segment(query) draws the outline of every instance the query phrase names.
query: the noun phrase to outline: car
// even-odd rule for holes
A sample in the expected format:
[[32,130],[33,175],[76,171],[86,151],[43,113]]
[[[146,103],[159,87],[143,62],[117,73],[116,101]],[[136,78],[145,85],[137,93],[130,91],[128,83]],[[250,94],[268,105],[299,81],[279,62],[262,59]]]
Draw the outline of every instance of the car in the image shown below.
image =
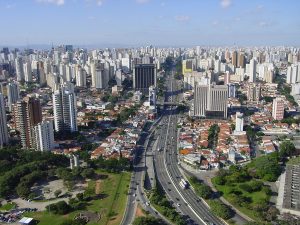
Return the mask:
[[134,193],[133,196],[136,197],[136,193]]
[[182,205],[179,203],[177,203],[177,206],[180,207]]
[[148,206],[151,204],[148,202],[144,203]]

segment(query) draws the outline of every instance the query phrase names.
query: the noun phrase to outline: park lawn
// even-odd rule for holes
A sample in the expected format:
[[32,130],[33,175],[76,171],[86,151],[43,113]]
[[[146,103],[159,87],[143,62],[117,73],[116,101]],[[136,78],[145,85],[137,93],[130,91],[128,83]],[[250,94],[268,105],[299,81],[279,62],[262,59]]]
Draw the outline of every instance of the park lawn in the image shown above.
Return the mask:
[[[127,191],[129,186],[131,174],[128,172],[123,172],[118,174],[114,173],[110,173],[103,171],[99,170],[95,172],[102,175],[107,175],[108,177],[102,180],[100,186],[100,194],[105,195],[105,198],[90,201],[88,206],[83,210],[75,211],[69,214],[65,215],[56,215],[51,213],[45,212],[32,212],[24,214],[24,216],[28,216],[38,220],[39,221],[38,225],[59,225],[65,220],[69,219],[73,219],[75,215],[82,211],[100,212],[102,216],[99,222],[91,222],[87,224],[92,225],[115,225],[120,224],[126,207],[127,197]],[[96,181],[92,180],[88,182],[88,186],[87,190],[91,193],[95,193],[95,189]]]
[[219,192],[223,193],[223,197],[229,202],[236,208],[240,211],[248,216],[254,220],[260,222],[260,218],[258,217],[257,216],[254,211],[245,207],[234,204],[231,197],[229,193],[233,188],[242,192],[244,196],[251,198],[252,202],[252,203],[249,204],[255,203],[259,203],[261,200],[265,199],[269,200],[270,197],[266,195],[266,193],[262,191],[254,192],[250,193],[242,190],[238,187],[239,183],[238,185],[233,184],[233,186],[222,185],[218,185],[214,183],[212,178],[212,181],[215,187]]
[[16,206],[16,204],[14,203],[8,203],[0,207],[0,211],[8,211],[15,208]]

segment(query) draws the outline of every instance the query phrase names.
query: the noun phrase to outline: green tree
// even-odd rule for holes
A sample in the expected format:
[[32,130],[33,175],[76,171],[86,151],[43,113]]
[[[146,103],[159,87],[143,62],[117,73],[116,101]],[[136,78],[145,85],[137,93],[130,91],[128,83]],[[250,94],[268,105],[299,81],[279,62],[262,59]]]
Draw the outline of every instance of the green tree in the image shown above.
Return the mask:
[[133,225],[165,225],[165,224],[161,219],[157,219],[157,218],[150,216],[146,216],[148,217],[139,217],[134,220]]
[[224,204],[219,200],[211,200],[210,203],[211,211],[217,216],[221,217],[223,219],[230,219],[233,215],[233,210],[232,212],[231,208]]
[[291,141],[287,140],[282,142],[281,143],[279,147],[279,157],[285,158],[283,157],[288,157],[292,156],[295,152],[296,149],[294,144]]

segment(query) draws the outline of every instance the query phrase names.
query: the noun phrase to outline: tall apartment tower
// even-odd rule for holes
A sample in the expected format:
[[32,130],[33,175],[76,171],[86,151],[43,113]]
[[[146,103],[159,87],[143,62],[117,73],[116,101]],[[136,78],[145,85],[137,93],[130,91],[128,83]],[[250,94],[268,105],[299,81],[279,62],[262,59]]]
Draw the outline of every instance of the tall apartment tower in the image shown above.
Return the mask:
[[31,63],[28,61],[24,63],[23,66],[24,76],[25,82],[32,82],[32,72]]
[[145,93],[148,93],[150,85],[156,87],[156,81],[157,73],[155,64],[138,64],[136,65],[135,65],[133,73],[133,87],[135,90],[139,90]]
[[92,82],[92,87],[96,88],[97,89],[104,89],[108,87],[109,75],[109,73],[105,69],[105,65],[99,61],[94,61],[96,62],[91,63]]
[[255,59],[251,59],[250,62],[249,77],[249,82],[255,83],[256,81],[256,73],[257,63]]
[[76,69],[76,86],[81,87],[86,87],[86,72],[83,68],[82,70],[82,67],[78,65]]
[[41,61],[40,60],[37,64],[37,76],[39,84],[42,86],[46,84],[46,77],[44,67],[44,63]]
[[243,68],[245,68],[245,56],[244,52],[239,52],[238,57],[238,67]]
[[5,109],[5,104],[4,100],[3,95],[4,94],[0,93],[0,147],[3,147],[3,145],[7,144],[9,140],[9,138],[7,126],[7,119]]
[[243,113],[237,112],[236,115],[236,122],[235,129],[235,133],[238,133],[243,131],[244,122]]
[[23,62],[21,57],[17,57],[15,60],[16,73],[17,77],[17,81],[22,81],[20,82],[24,81],[24,75],[23,66]]
[[16,128],[20,133],[22,147],[25,148],[32,148],[33,141],[32,130],[33,127],[42,121],[42,114],[40,102],[37,98],[30,96],[31,97],[27,97],[22,100],[18,101],[14,106],[14,117]]
[[77,125],[77,118],[76,97],[73,89],[64,84],[58,90],[54,91],[53,96],[54,117],[55,131],[60,132],[73,132],[78,130]]
[[9,82],[7,85],[7,89],[8,103],[9,111],[11,112],[13,109],[13,104],[17,102],[18,101],[20,97],[19,94],[19,87],[17,82]]
[[232,54],[232,63],[234,66],[235,67],[239,66],[238,65],[238,55],[236,51],[233,51]]
[[219,85],[211,84],[209,85],[199,85],[195,86],[194,109],[194,115],[197,116],[211,118],[227,118],[227,107],[228,93],[228,89],[227,85]]
[[274,119],[275,120],[282,120],[284,117],[284,103],[283,99],[276,97],[278,98],[273,99],[273,103],[272,116]]
[[51,120],[47,121],[43,121],[35,126],[34,126],[32,131],[33,135],[33,147],[35,150],[44,152],[45,151],[51,151],[54,147],[54,134],[53,121]]

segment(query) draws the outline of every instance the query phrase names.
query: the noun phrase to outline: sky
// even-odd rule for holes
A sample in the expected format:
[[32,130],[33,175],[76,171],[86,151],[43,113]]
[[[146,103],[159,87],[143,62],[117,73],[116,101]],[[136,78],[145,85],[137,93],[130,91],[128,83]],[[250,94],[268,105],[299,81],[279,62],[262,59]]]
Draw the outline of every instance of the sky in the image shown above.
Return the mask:
[[78,46],[92,46],[125,47],[150,45],[167,47],[172,46],[184,47],[197,45],[214,46],[273,46],[277,45],[300,46],[300,0],[0,0],[0,46],[28,46],[40,44],[52,45],[71,44]]

